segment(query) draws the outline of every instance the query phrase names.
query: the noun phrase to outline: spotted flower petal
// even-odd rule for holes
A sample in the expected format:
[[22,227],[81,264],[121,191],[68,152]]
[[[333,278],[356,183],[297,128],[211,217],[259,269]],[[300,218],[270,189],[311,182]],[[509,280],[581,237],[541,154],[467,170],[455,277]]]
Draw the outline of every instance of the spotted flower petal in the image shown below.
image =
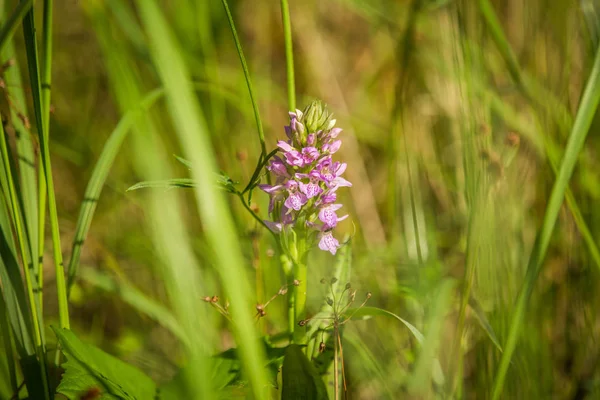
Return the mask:
[[319,238],[319,248],[324,251],[329,251],[332,255],[336,255],[337,250],[340,246],[339,241],[332,235],[331,231],[328,231],[320,233]]

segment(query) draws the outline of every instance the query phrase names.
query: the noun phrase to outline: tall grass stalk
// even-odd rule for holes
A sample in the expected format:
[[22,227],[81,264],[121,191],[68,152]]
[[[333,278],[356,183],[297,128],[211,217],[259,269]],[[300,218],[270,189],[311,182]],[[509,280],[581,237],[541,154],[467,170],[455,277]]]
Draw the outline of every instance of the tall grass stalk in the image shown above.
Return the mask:
[[509,333],[507,338],[499,367],[497,371],[492,391],[492,400],[498,399],[501,395],[506,375],[519,338],[528,304],[536,281],[543,264],[545,257],[569,182],[579,155],[582,149],[600,100],[600,50],[598,48],[593,66],[584,91],[560,168],[549,199],[542,225],[536,239],[528,264],[527,273],[515,305],[510,325]]
[[[44,130],[44,111],[41,96],[40,71],[38,59],[37,42],[35,34],[35,27],[33,14],[31,10],[24,19],[23,24],[26,47],[27,59],[33,102],[35,119],[38,132],[41,159],[47,190],[45,191],[47,195],[53,247],[53,254],[56,276],[56,286],[58,299],[59,323],[61,328],[70,328],[66,285],[62,255],[55,195],[49,146],[49,137]],[[43,222],[37,229],[43,229]]]
[[[215,157],[209,141],[205,122],[190,85],[189,73],[180,55],[177,51],[178,47],[155,2],[137,1],[143,23],[149,36],[152,57],[167,94],[167,102],[177,135],[186,156],[190,160],[192,167],[192,177],[199,183],[195,190],[197,208],[203,222],[207,238],[215,252],[218,272],[223,286],[231,305],[232,315],[235,322],[233,328],[243,369],[256,399],[264,398],[268,385],[263,352],[259,345],[256,329],[248,305],[252,304],[248,282],[245,278],[244,263],[231,215],[222,194],[214,185]],[[264,136],[262,144],[264,151]]]
[[284,38],[285,47],[286,63],[287,87],[288,103],[289,111],[295,111],[296,107],[295,79],[294,68],[292,33],[290,16],[288,0],[281,0],[281,9]]

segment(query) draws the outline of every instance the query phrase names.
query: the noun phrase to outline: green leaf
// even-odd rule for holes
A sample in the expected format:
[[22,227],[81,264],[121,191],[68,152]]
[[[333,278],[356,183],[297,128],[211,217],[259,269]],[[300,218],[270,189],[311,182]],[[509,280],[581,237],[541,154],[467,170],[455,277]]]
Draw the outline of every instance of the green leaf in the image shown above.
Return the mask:
[[[210,382],[213,388],[219,392],[221,398],[230,398],[232,394],[231,390],[234,386],[238,392],[245,392],[247,384],[242,374],[242,366],[238,356],[238,350],[234,348],[225,351],[211,358],[210,375]],[[176,375],[171,382],[164,385],[159,388],[159,400],[173,400],[185,398],[185,374],[190,372],[188,368],[184,366]],[[287,347],[280,348],[271,346],[269,342],[265,340],[264,344],[268,362],[267,365],[272,385],[276,386],[277,375],[283,359]]]
[[303,353],[300,346],[293,344],[286,349],[282,371],[282,399],[287,400],[318,400],[327,399],[327,391],[323,382],[316,369]]
[[131,191],[140,189],[145,188],[159,188],[168,189],[177,187],[190,188],[196,187],[197,183],[191,179],[187,178],[173,178],[169,179],[152,181],[146,181],[140,182],[128,188],[127,191]]
[[410,331],[415,337],[419,343],[423,342],[424,338],[423,334],[413,325],[404,319],[393,313],[389,311],[380,308],[374,307],[369,307],[365,306],[357,309],[355,308],[351,308],[345,311],[345,316],[350,317],[354,320],[367,319],[377,316],[382,316],[394,318],[403,323]]
[[79,340],[73,332],[67,329],[52,327],[62,347],[68,361],[64,364],[65,372],[57,391],[71,399],[79,399],[80,394],[94,387],[100,388],[104,394],[102,399],[136,399],[140,400],[153,399],[156,392],[156,385],[150,378],[136,368],[108,354],[92,345],[86,344]]

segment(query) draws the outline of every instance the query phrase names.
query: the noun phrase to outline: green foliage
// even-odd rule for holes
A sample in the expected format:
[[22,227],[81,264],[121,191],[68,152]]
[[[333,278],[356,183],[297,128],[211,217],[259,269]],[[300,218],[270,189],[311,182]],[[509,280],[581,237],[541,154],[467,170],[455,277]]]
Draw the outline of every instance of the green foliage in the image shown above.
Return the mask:
[[300,346],[293,344],[286,349],[282,370],[282,399],[289,400],[306,400],[310,399],[321,400],[327,400],[327,391],[323,382],[316,369],[303,353]]
[[77,400],[82,394],[95,387],[100,388],[103,393],[102,399],[153,399],[156,392],[156,385],[150,378],[136,368],[118,359],[91,345],[82,342],[72,331],[62,328],[52,327],[67,358],[67,362],[63,365],[65,372],[57,391],[70,399]]

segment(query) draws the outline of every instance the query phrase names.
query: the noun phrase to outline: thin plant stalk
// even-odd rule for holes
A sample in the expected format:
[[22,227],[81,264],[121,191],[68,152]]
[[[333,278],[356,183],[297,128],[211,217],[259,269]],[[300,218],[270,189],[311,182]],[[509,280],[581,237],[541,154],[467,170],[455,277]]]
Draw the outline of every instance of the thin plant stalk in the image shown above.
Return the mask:
[[295,79],[294,66],[293,51],[292,32],[288,0],[281,0],[281,9],[284,38],[286,62],[287,88],[288,102],[289,110],[293,112],[296,108]]
[[[43,132],[46,136],[47,141],[49,137],[49,125],[50,109],[52,64],[53,0],[44,0],[42,31],[42,50],[43,50],[41,83],[42,109],[42,116]],[[43,304],[43,259],[45,240],[45,228],[46,208],[47,198],[46,194],[47,188],[43,168],[38,168],[38,191],[39,195],[38,210],[38,260],[32,260],[38,263],[37,269],[38,273],[39,301],[41,307]]]
[[235,26],[231,12],[227,2],[227,0],[222,0],[222,3],[225,10],[239,58],[242,66],[252,105],[261,148],[261,158],[267,154],[264,132],[258,106],[250,77],[249,71],[241,45]]
[[[338,371],[339,367],[338,364],[339,350],[338,341],[334,340],[334,400],[337,400],[339,397],[339,375]],[[337,325],[335,325],[334,330],[334,339],[337,339],[339,333],[339,329]]]

